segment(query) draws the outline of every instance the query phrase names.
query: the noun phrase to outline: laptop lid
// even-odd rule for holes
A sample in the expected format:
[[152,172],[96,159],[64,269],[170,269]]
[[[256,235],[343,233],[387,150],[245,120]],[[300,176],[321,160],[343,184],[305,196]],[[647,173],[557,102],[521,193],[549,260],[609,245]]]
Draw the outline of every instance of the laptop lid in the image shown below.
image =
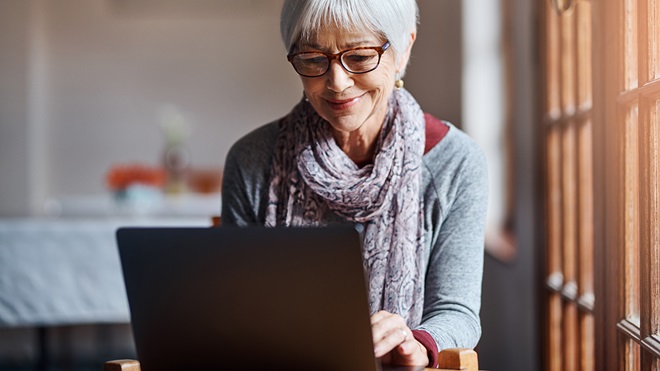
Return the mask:
[[121,228],[116,233],[131,315],[131,320],[138,356],[143,370],[194,369],[254,369],[377,370],[377,364],[373,352],[367,295],[358,234],[353,227],[338,226],[318,228],[268,228],[258,227],[236,228]]

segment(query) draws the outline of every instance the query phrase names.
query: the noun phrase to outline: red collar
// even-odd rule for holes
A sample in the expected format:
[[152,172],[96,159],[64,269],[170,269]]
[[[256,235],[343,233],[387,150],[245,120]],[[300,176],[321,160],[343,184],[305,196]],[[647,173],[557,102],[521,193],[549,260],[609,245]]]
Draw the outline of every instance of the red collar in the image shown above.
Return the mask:
[[445,137],[448,132],[450,128],[445,122],[437,118],[430,114],[426,113],[424,115],[426,126],[426,139],[424,153],[425,154],[429,151]]

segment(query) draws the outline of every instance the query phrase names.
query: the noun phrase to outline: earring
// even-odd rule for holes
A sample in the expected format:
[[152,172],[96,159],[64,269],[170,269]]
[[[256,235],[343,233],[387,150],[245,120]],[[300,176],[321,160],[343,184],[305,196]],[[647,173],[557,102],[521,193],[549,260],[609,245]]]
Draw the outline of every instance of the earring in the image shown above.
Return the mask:
[[404,81],[400,78],[398,71],[396,74],[394,85],[396,90],[400,90],[404,85]]
[[303,92],[303,98],[305,102],[309,102],[309,100],[304,91]]

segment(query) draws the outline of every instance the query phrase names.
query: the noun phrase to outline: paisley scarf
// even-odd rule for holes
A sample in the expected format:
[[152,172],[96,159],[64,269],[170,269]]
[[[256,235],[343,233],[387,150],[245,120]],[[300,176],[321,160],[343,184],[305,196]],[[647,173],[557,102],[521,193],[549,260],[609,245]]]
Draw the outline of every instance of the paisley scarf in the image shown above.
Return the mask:
[[402,316],[411,328],[421,322],[424,294],[424,282],[422,261],[423,237],[423,221],[420,195],[421,169],[425,138],[425,124],[422,110],[410,93],[402,89],[393,92],[388,104],[388,112],[379,136],[373,163],[360,168],[336,144],[329,123],[319,116],[310,104],[303,100],[281,121],[269,189],[265,226],[316,226],[326,224],[323,216],[332,211],[349,222],[361,223],[364,227],[362,248],[363,260],[369,283],[369,304],[372,313],[382,309]]

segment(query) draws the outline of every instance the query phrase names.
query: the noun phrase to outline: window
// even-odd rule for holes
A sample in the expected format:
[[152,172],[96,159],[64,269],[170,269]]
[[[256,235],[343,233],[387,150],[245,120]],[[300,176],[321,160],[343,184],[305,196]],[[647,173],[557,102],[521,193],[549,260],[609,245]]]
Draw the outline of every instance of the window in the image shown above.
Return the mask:
[[548,370],[660,370],[660,37],[660,0],[540,0],[543,18],[542,29],[542,122],[546,232],[545,259],[546,284],[544,305],[546,322],[545,361]]
[[593,210],[592,124],[593,120],[591,50],[592,9],[590,2],[582,2],[572,5],[569,10],[562,12],[557,11],[555,2],[544,1],[544,74],[545,90],[543,106],[544,115],[542,124],[545,141],[545,181],[547,234],[546,275],[546,321],[547,345],[545,363],[549,370],[594,370],[594,348],[595,344],[594,325]]

